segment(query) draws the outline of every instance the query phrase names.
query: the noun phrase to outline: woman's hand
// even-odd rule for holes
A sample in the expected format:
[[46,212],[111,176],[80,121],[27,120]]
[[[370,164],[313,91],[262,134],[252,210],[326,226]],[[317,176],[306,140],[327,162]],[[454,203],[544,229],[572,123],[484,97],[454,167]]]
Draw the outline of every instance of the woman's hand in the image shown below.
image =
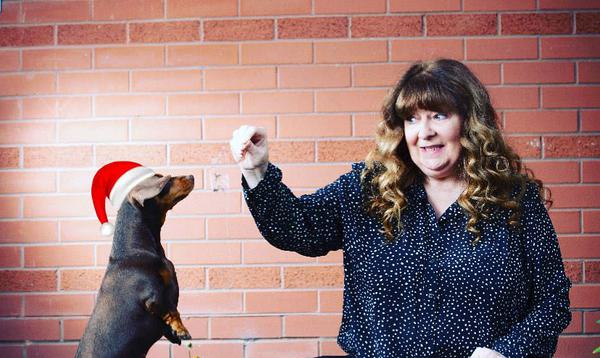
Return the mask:
[[243,125],[234,131],[230,142],[230,146],[234,159],[238,164],[250,188],[255,187],[264,176],[268,165],[268,157],[267,134],[265,128]]
[[476,348],[472,355],[471,354],[470,358],[506,358],[505,356],[493,350],[486,348],[479,347],[477,348]]

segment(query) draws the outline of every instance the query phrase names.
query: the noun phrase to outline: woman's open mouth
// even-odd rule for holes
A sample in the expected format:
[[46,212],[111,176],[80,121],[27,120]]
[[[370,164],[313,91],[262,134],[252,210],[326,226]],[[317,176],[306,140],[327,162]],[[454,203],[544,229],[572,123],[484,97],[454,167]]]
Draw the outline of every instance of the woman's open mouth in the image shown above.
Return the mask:
[[445,146],[441,145],[430,145],[432,146],[428,146],[420,147],[421,150],[427,153],[436,153],[440,151]]

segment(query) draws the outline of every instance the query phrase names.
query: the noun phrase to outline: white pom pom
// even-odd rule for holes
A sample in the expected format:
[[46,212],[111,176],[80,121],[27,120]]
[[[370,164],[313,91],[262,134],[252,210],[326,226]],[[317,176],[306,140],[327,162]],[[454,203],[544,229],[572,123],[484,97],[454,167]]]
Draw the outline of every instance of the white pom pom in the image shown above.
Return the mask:
[[109,236],[113,234],[114,230],[114,225],[108,222],[101,224],[101,234],[104,236]]

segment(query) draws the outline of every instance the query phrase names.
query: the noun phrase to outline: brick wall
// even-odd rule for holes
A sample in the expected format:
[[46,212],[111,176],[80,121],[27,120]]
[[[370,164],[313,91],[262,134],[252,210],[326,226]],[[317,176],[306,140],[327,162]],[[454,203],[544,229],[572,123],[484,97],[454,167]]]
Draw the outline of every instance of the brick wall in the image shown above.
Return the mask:
[[[574,284],[571,294],[573,321],[560,339],[558,357],[587,357],[600,342],[600,286],[600,71],[600,2],[596,0],[283,0],[201,0],[4,1],[0,22],[0,355],[4,357],[71,357],[93,306],[110,248],[111,240],[101,237],[88,192],[93,174],[102,164],[116,160],[136,160],[164,174],[195,174],[197,189],[170,214],[162,234],[167,254],[175,262],[182,286],[180,308],[195,339],[195,353],[205,357],[301,357],[340,352],[335,342],[340,316],[343,276],[340,252],[316,259],[276,250],[261,240],[240,194],[240,174],[229,153],[228,140],[233,129],[245,122],[266,127],[271,141],[271,160],[283,168],[285,181],[299,194],[310,192],[349,170],[349,163],[363,159],[370,146],[379,109],[386,92],[413,61],[444,56],[465,61],[488,86],[511,144],[553,191],[556,204],[550,212],[558,233],[567,271]],[[186,349],[161,342],[153,348],[151,357],[188,357]]]

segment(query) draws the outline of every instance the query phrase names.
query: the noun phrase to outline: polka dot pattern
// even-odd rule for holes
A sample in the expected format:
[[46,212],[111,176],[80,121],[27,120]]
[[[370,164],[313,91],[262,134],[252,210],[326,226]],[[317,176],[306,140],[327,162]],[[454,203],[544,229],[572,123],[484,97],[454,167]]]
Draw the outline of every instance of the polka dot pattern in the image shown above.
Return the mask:
[[508,357],[549,356],[556,350],[557,337],[570,321],[568,292],[571,284],[565,274],[555,231],[534,184],[529,184],[522,203],[521,230],[510,229],[506,224],[510,211],[497,209],[481,226],[482,241],[474,247],[471,243],[473,236],[464,229],[468,217],[456,201],[437,219],[421,184],[415,184],[406,190],[409,203],[402,217],[404,228],[394,243],[386,243],[380,222],[363,211],[360,174],[365,165],[361,162],[352,165],[352,170],[313,194],[296,197],[282,181],[282,172],[270,162],[264,179],[251,190],[242,176],[243,195],[262,235],[272,246],[310,256],[321,256],[332,250],[344,249],[344,293],[343,316],[337,343],[352,357],[467,357],[478,347],[488,347]]

